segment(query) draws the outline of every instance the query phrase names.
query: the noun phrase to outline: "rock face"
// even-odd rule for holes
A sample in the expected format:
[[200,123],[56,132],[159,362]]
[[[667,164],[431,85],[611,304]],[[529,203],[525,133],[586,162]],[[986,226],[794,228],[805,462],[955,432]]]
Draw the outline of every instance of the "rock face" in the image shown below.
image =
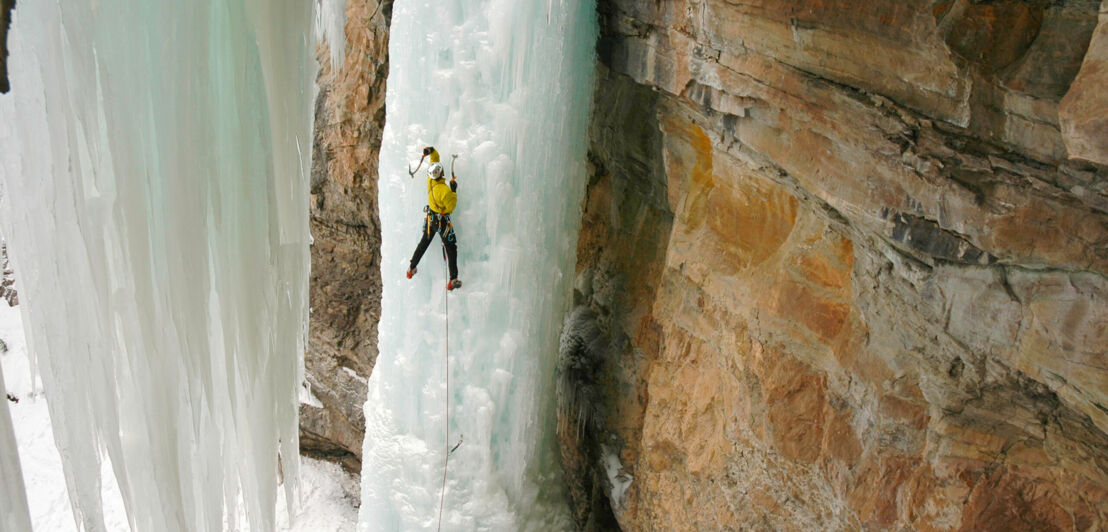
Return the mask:
[[1108,85],[1108,0],[1101,4],[1100,21],[1094,33],[1080,71],[1071,88],[1061,103],[1059,112],[1064,140],[1070,155],[1102,164],[1108,164],[1108,108],[1104,105],[1103,91]]
[[7,253],[6,241],[0,241],[0,271],[3,271],[0,275],[0,298],[6,301],[9,306],[18,306],[18,293],[15,287],[15,281],[14,272],[11,267]]
[[338,460],[351,472],[359,472],[365,423],[363,409],[367,391],[366,382],[377,356],[377,325],[380,314],[380,229],[377,206],[377,163],[385,116],[385,86],[388,69],[388,32],[392,7],[392,1],[348,0],[346,14],[346,56],[342,71],[332,72],[327,47],[320,47],[319,95],[317,101],[311,191],[311,232],[314,239],[311,252],[309,343],[305,362],[307,379],[315,404],[300,404],[300,439],[302,453]]
[[7,36],[11,21],[11,17],[15,4],[15,0],[0,0],[0,94],[7,93],[10,89],[6,66],[7,56],[8,58]]
[[563,403],[559,432],[577,519],[582,529],[669,530],[1095,530],[1108,528],[1108,168],[1100,157],[1108,98],[1102,70],[1104,23],[1098,28],[1099,0],[802,2],[702,0],[601,0],[600,73],[590,134],[592,171],[578,249],[577,308],[563,336]]

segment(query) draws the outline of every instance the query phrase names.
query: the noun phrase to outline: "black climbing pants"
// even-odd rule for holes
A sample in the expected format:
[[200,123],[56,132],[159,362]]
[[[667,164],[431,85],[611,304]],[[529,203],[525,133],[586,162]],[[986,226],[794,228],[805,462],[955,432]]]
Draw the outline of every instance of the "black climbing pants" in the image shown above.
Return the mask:
[[433,239],[435,233],[438,233],[443,243],[446,252],[449,268],[450,280],[457,279],[458,275],[457,260],[457,240],[449,214],[439,214],[425,207],[426,212],[421,239],[410,261],[410,266],[413,270],[418,264]]

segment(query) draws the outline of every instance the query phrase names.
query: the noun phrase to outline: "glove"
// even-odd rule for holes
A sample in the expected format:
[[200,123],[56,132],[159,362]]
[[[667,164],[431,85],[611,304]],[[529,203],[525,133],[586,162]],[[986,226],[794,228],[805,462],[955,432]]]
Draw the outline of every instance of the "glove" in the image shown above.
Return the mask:
[[422,154],[425,156],[430,155],[430,154],[434,149],[433,147],[429,146],[424,148],[423,149]]

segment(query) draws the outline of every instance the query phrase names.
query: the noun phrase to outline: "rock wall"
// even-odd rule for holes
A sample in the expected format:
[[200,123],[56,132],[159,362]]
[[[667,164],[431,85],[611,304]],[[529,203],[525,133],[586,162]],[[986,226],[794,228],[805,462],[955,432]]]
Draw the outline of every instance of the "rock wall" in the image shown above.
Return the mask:
[[9,306],[18,306],[18,293],[15,287],[15,281],[14,272],[11,267],[7,252],[6,241],[0,240],[0,298],[8,303]]
[[6,61],[8,56],[7,35],[11,21],[12,11],[15,5],[15,0],[0,0],[0,94],[7,93],[10,89],[9,79],[7,74]]
[[590,134],[592,174],[583,213],[574,312],[563,335],[561,424],[558,430],[580,528],[603,531],[616,521],[624,530],[1095,530],[1108,528],[1108,173],[1104,71],[1105,9],[1099,0],[806,2],[702,0],[600,0],[599,75]]
[[363,409],[367,392],[366,381],[377,357],[377,326],[380,314],[380,229],[377,206],[378,158],[385,118],[385,86],[388,69],[388,39],[392,0],[348,0],[346,12],[346,56],[342,71],[332,72],[329,50],[323,45],[318,52],[320,65],[311,184],[310,230],[313,236],[311,259],[309,341],[305,362],[307,381],[314,399],[312,404],[300,404],[300,439],[302,453],[340,461],[348,471],[359,472],[365,424]]

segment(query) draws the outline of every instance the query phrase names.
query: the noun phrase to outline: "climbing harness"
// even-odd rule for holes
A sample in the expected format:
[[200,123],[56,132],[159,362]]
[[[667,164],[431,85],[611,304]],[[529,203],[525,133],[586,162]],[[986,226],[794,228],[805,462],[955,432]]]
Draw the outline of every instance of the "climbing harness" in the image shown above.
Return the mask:
[[425,206],[424,210],[426,214],[425,225],[425,235],[430,235],[434,232],[438,232],[442,237],[449,241],[453,242],[455,238],[453,233],[452,218],[450,214],[438,213]]

